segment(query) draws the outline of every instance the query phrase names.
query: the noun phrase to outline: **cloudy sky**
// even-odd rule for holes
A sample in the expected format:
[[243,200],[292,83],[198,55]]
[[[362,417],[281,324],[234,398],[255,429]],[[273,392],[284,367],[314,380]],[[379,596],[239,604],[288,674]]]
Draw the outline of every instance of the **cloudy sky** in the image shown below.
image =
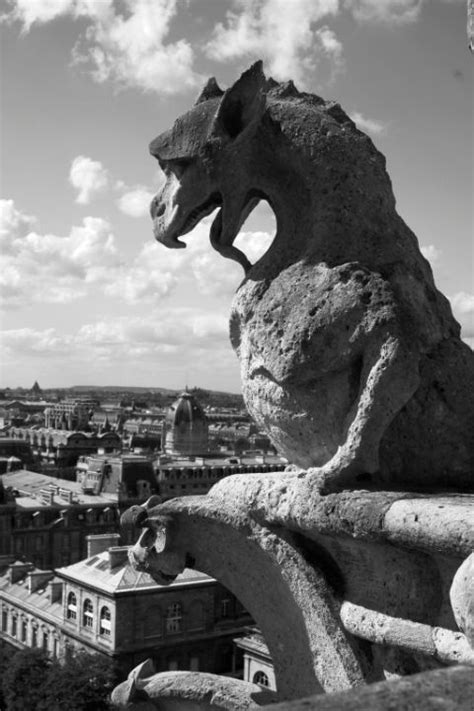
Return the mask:
[[[181,387],[185,384],[239,392],[239,366],[228,342],[227,325],[232,296],[242,276],[240,267],[212,253],[207,240],[209,219],[187,236],[188,250],[170,251],[153,241],[147,205],[162,180],[158,166],[148,153],[148,143],[192,103],[207,78],[213,74],[224,88],[255,60],[262,57],[266,73],[279,80],[293,78],[298,87],[338,101],[385,154],[400,214],[416,233],[424,253],[432,263],[438,287],[450,298],[465,339],[474,344],[474,275],[472,233],[472,58],[466,46],[466,0],[1,0],[2,92],[0,238],[1,260],[1,387],[31,386],[36,379],[44,387],[96,384]],[[262,204],[248,220],[238,241],[253,261],[268,246],[274,233],[273,214]]]

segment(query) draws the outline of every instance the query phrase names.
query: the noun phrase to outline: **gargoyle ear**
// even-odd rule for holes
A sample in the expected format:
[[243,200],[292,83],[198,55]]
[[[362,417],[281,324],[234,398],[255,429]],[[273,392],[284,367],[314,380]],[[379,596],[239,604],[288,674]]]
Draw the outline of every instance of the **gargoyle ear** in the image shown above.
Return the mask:
[[222,96],[224,92],[218,85],[215,78],[211,77],[206,84],[202,90],[195,103],[197,105],[203,102],[213,98],[218,98]]
[[245,72],[241,76],[224,94],[214,120],[214,128],[217,132],[227,134],[230,138],[234,139],[253,122],[261,118],[264,110],[267,84],[262,67],[262,61],[258,61]]

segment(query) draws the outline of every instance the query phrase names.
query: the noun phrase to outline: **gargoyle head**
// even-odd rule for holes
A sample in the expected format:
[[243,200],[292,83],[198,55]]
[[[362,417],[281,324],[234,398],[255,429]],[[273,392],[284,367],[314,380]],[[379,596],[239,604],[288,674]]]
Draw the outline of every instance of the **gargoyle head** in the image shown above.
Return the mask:
[[214,79],[210,79],[192,109],[177,119],[172,128],[159,136],[150,144],[150,152],[158,161],[166,177],[165,185],[152,201],[151,211],[156,239],[171,248],[183,248],[187,245],[178,238],[193,229],[196,224],[217,207],[221,208],[214,220],[211,229],[211,245],[223,255],[238,261],[248,271],[250,264],[244,254],[232,245],[242,225],[261,197],[249,181],[245,164],[251,154],[259,124],[265,109],[265,98],[268,83],[263,73],[261,62],[257,62],[230,88],[224,94]]
[[186,566],[186,556],[182,554],[176,544],[176,538],[177,528],[173,520],[168,515],[160,515],[159,509],[160,497],[153,496],[141,506],[136,505],[126,510],[121,517],[121,528],[141,528],[142,532],[138,540],[129,551],[129,558],[130,562],[136,570],[148,573],[159,585],[168,585],[173,582]]

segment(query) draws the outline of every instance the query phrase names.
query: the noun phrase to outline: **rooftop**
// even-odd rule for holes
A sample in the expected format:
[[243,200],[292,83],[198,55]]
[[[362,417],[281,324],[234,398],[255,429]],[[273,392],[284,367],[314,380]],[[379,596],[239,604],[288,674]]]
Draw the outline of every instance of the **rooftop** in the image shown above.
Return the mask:
[[110,593],[124,592],[140,590],[165,588],[167,589],[201,583],[213,583],[214,579],[200,572],[190,569],[186,569],[169,585],[164,586],[158,585],[147,573],[135,571],[128,559],[129,547],[125,546],[110,549],[92,556],[77,563],[56,570],[58,575]]
[[28,583],[28,573],[34,573],[44,574],[48,571],[41,570],[31,565],[27,568],[23,564],[17,561],[13,565],[16,567],[24,566],[25,570],[25,575],[14,583],[10,583],[10,569],[6,568],[0,571],[0,590],[28,609],[33,607],[36,611],[41,611],[55,618],[59,621],[63,616],[63,608],[61,599],[51,602],[51,597],[47,589],[50,582],[62,582],[51,572],[50,579],[39,585],[37,589],[31,592]]
[[2,474],[3,485],[19,491],[19,496],[16,497],[16,505],[22,508],[54,507],[58,509],[62,509],[70,505],[66,498],[62,498],[59,494],[55,495],[52,504],[43,502],[41,490],[48,490],[55,491],[57,486],[64,491],[72,492],[73,499],[72,503],[86,505],[98,504],[117,503],[118,497],[115,493],[103,493],[95,495],[82,493],[81,483],[59,478],[36,472],[22,469]]

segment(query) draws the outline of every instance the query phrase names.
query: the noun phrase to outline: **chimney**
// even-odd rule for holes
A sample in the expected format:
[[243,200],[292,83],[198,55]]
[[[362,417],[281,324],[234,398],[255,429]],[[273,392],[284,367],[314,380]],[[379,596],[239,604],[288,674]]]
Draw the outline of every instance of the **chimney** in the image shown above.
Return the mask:
[[33,565],[30,563],[24,563],[16,562],[16,563],[9,565],[9,575],[10,583],[13,584],[17,582],[25,576],[27,572],[33,570]]
[[120,539],[120,534],[116,533],[108,533],[104,534],[86,535],[87,547],[87,556],[88,558],[108,550],[109,548],[117,545]]
[[120,565],[125,565],[128,561],[128,546],[110,547],[108,551],[109,555],[109,564],[111,569],[112,569]]
[[30,594],[42,588],[44,588],[49,581],[54,576],[54,572],[50,570],[41,570],[39,571],[35,571],[29,572],[27,577],[28,583],[28,589]]
[[51,579],[49,582],[48,588],[50,597],[50,602],[51,604],[55,602],[61,602],[62,598],[63,582],[60,580]]

